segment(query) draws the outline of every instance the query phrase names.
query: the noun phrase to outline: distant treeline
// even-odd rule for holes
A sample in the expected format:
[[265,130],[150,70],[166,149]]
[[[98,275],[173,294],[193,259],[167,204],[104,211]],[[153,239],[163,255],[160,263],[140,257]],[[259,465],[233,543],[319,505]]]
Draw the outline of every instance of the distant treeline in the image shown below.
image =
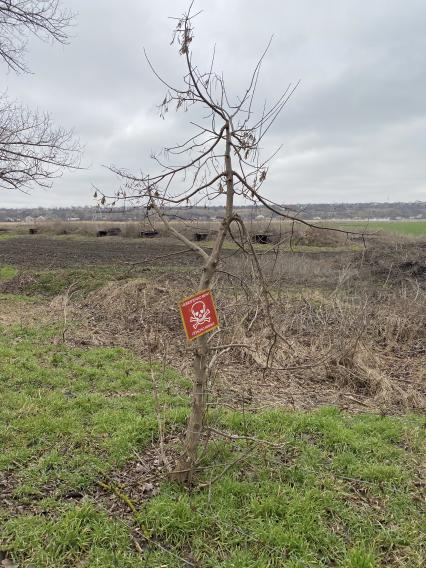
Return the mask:
[[[409,203],[398,202],[392,203],[370,203],[310,204],[281,204],[281,210],[295,216],[307,219],[387,219],[393,220],[404,219],[426,219],[426,201],[418,201]],[[85,221],[108,220],[124,221],[128,220],[141,221],[145,218],[146,212],[143,208],[133,208],[128,210],[93,207],[87,206],[83,207],[45,208],[28,208],[0,209],[0,221],[51,220],[81,220]],[[221,205],[214,207],[185,207],[169,209],[168,213],[176,218],[206,220],[220,219],[224,213],[224,209]],[[262,206],[240,206],[239,214],[246,219],[267,218],[278,216]]]

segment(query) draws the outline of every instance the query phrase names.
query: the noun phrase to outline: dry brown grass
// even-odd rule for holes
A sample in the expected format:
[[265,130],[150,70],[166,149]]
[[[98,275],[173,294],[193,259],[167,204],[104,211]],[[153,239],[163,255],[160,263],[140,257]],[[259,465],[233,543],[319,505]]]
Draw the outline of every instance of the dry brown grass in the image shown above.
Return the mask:
[[[358,253],[266,254],[258,257],[268,285],[274,331],[270,325],[261,294],[261,282],[248,257],[233,253],[223,259],[214,288],[221,319],[220,344],[235,345],[222,352],[219,348],[219,336],[211,335],[211,344],[218,356],[216,370],[213,374],[216,393],[234,405],[236,399],[254,405],[292,405],[305,407],[311,405],[340,403],[350,395],[364,408],[381,409],[424,408],[426,389],[426,285],[424,273],[424,242],[411,244],[387,241],[369,250]],[[191,373],[191,352],[184,338],[178,310],[178,300],[191,294],[196,286],[193,273],[165,271],[163,265],[161,273],[146,271],[146,277],[106,283],[104,287],[70,306],[70,316],[79,322],[79,328],[66,335],[69,340],[93,344],[124,345],[146,358],[166,359],[167,363],[186,373]],[[129,230],[139,230],[139,225],[126,224]]]
[[[61,236],[66,235],[73,235],[85,237],[95,237],[97,231],[115,227],[121,229],[121,238],[139,238],[142,231],[158,230],[160,237],[168,236],[167,230],[159,219],[136,221],[116,221],[112,220],[74,221],[49,220],[43,221],[35,221],[31,223],[0,223],[0,229],[18,234],[28,234],[30,229],[35,229],[38,234]],[[344,234],[328,230],[313,229],[300,225],[296,225],[284,220],[265,220],[263,221],[247,221],[247,227],[250,234],[261,233],[268,233],[273,243],[282,242],[287,245],[298,246],[325,246],[330,247],[343,246],[349,242]],[[196,232],[208,232],[209,240],[213,238],[219,227],[220,220],[215,221],[172,219],[171,224],[187,237],[192,238]]]
[[[426,405],[426,299],[424,290],[408,296],[405,287],[397,287],[390,290],[356,290],[282,289],[274,295],[271,310],[278,337],[271,331],[260,299],[258,283],[248,281],[245,293],[240,287],[230,285],[227,277],[221,276],[215,292],[222,325],[221,344],[236,344],[221,353],[217,360],[215,387],[217,394],[233,404],[242,397],[246,404],[289,405],[304,406],[339,402],[351,395],[363,408],[380,409],[424,409]],[[79,316],[86,314],[86,327],[74,340],[79,341],[90,336],[93,343],[126,345],[146,358],[163,359],[186,374],[191,372],[191,353],[184,338],[177,304],[181,298],[192,292],[193,284],[189,276],[176,282],[170,274],[152,278],[148,278],[108,283],[104,288],[90,294],[78,308]],[[212,337],[211,345],[216,349],[216,339]]]
[[0,294],[0,325],[8,326],[9,325],[29,326],[52,325],[57,321],[58,314],[51,310],[49,302],[37,300],[30,298],[24,300],[18,297]]

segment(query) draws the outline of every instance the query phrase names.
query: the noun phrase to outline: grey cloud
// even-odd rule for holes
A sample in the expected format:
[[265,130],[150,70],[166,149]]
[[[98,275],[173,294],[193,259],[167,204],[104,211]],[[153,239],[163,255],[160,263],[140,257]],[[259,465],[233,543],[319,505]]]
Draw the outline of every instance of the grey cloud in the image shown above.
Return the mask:
[[[263,69],[258,92],[259,104],[274,97],[282,87],[301,78],[302,83],[265,141],[265,154],[282,142],[285,148],[272,164],[264,190],[270,198],[286,202],[426,199],[426,163],[424,159],[426,134],[426,3],[422,0],[372,0],[368,3],[356,1],[270,0],[262,7],[254,0],[198,0],[197,7],[205,11],[198,18],[194,43],[195,61],[207,66],[215,43],[217,67],[223,71],[232,95],[240,92],[271,34],[275,36]],[[167,18],[182,13],[188,2],[165,0],[149,3],[131,0],[119,6],[109,0],[62,0],[65,5],[78,12],[70,43],[65,48],[31,41],[28,61],[35,75],[15,77],[0,69],[10,94],[33,106],[48,109],[56,122],[75,129],[86,149],[83,162],[88,168],[80,172],[66,172],[50,192],[35,190],[29,198],[12,192],[1,194],[4,205],[65,205],[91,202],[91,183],[113,189],[117,182],[101,165],[113,164],[138,171],[150,166],[149,154],[167,144],[178,142],[186,131],[187,114],[170,113],[164,122],[158,115],[156,105],[164,95],[164,88],[151,73],[143,57],[142,46],[146,47],[157,68],[171,83],[180,84],[183,66],[175,47],[170,46],[172,21]]]

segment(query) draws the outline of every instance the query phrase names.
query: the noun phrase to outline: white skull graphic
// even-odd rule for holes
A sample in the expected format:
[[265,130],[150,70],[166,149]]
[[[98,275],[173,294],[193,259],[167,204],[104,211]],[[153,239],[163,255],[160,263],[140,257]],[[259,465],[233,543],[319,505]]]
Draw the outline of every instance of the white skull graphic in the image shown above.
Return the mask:
[[211,320],[210,315],[210,310],[208,309],[203,301],[197,301],[192,305],[191,310],[192,315],[190,320],[195,330],[201,325],[205,323],[210,323]]

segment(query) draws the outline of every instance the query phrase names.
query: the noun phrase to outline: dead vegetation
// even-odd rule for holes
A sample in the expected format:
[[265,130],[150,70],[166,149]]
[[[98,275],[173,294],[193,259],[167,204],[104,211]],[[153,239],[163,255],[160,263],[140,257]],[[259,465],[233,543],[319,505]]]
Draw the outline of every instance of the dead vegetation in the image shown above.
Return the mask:
[[[263,258],[265,272],[268,276],[273,329],[268,323],[262,304],[260,285],[255,276],[249,274],[250,267],[246,260],[233,257],[224,262],[214,287],[221,321],[221,341],[213,332],[209,342],[214,361],[211,367],[211,387],[215,399],[230,405],[256,408],[266,406],[308,407],[331,403],[362,409],[389,411],[426,408],[426,303],[424,282],[402,275],[392,281],[386,276],[378,283],[377,274],[367,262],[353,257],[349,266],[346,258],[323,257],[317,260],[318,268],[310,259],[285,255],[272,266],[273,258]],[[86,322],[72,337],[72,341],[99,344],[125,345],[145,358],[164,361],[187,374],[191,373],[191,354],[183,334],[177,305],[180,299],[192,292],[192,279],[189,275],[157,274],[147,273],[146,277],[108,283],[73,307],[74,315]],[[220,373],[214,370],[220,361]]]
[[[267,286],[276,338],[266,318],[258,275],[253,270],[250,258],[236,251],[228,251],[219,266],[214,288],[221,319],[221,336],[212,334],[209,344],[214,358],[211,376],[212,402],[254,409],[269,406],[307,408],[325,404],[335,404],[362,410],[394,411],[425,408],[426,373],[426,309],[423,241],[393,242],[385,239],[360,252],[319,253],[259,252],[258,257]],[[68,301],[66,341],[89,345],[124,345],[145,358],[163,361],[190,376],[191,370],[191,353],[181,328],[177,302],[193,292],[194,254],[185,252],[165,238],[129,243],[123,240],[67,241],[43,238],[31,247],[27,237],[3,242],[6,264],[15,265],[25,252],[29,257],[18,275],[2,282],[0,291],[5,298],[15,294],[34,296],[34,290],[40,290],[39,273],[29,268],[28,262],[49,271],[54,266],[88,265],[87,279],[93,270],[100,287],[89,294],[81,290]],[[63,325],[63,298],[58,297],[47,310],[48,301],[30,297],[26,303],[1,300],[1,322],[18,321],[36,324],[48,317]],[[119,281],[108,271],[104,285],[97,267],[106,262],[122,266]],[[78,279],[77,290],[82,283],[80,274],[65,277],[64,292]],[[45,281],[54,290],[65,276],[54,285]]]
[[[54,236],[96,237],[99,231],[107,231],[112,228],[121,229],[116,236],[132,239],[143,238],[143,234],[156,231],[158,238],[164,238],[169,236],[169,232],[158,219],[142,219],[138,221],[127,221],[117,220],[113,217],[108,219],[88,221],[36,220],[30,223],[0,223],[0,231],[5,233],[23,235],[32,234]],[[323,230],[305,226],[294,225],[291,221],[270,218],[262,220],[254,220],[246,219],[247,228],[251,236],[260,233],[269,235],[271,243],[279,243],[294,247],[302,246],[325,247],[337,247],[352,244],[344,233],[337,233],[331,230]],[[170,224],[185,236],[195,240],[196,233],[207,234],[207,240],[212,240],[216,235],[220,226],[220,220],[209,221],[195,218],[180,219],[177,215],[170,215]],[[228,235],[227,240],[232,242],[232,238]]]

